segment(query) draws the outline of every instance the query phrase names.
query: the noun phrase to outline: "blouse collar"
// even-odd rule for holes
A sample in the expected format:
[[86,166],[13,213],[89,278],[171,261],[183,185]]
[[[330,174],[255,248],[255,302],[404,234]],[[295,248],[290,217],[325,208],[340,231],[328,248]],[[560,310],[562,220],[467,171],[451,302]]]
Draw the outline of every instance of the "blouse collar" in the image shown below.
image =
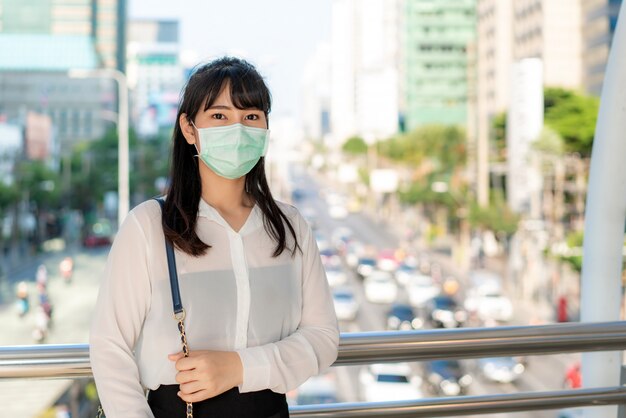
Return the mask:
[[206,218],[217,223],[227,229],[241,235],[245,235],[255,230],[263,224],[262,214],[257,204],[254,205],[244,224],[238,232],[234,231],[228,223],[215,208],[208,204],[204,199],[200,198],[198,216]]

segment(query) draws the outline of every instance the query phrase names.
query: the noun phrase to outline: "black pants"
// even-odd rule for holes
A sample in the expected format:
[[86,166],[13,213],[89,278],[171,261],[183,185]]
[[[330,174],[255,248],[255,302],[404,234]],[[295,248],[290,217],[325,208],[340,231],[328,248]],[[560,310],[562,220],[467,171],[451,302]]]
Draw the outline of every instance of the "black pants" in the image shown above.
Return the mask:
[[[237,387],[215,397],[193,404],[193,418],[289,418],[289,413],[285,395],[266,390],[240,394]],[[186,403],[176,395],[180,385],[161,385],[157,390],[148,392],[148,402],[156,418],[186,418]]]

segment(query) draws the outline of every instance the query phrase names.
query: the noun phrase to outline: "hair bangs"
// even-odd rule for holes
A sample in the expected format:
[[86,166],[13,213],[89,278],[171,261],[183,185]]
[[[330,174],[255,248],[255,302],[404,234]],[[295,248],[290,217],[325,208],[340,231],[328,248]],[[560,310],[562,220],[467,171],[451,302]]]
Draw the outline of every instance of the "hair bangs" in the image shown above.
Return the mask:
[[204,110],[208,110],[213,104],[227,83],[229,86],[231,99],[234,105],[239,109],[247,109],[254,108],[263,111],[267,116],[271,109],[271,95],[265,83],[258,73],[247,68],[242,68],[239,66],[225,66],[216,71],[213,85],[220,87],[209,89],[206,93],[204,105]]

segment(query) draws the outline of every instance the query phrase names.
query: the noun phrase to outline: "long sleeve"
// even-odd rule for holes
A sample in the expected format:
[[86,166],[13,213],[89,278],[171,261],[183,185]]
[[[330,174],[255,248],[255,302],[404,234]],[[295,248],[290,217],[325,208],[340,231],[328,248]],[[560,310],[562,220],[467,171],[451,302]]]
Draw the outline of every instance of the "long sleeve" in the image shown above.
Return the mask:
[[296,331],[283,340],[273,343],[237,350],[243,365],[243,384],[238,388],[242,392],[248,392],[269,389],[279,393],[284,393],[297,387],[310,377],[320,373],[329,367],[337,358],[339,338],[339,330],[330,291],[315,239],[311,230],[306,222],[300,216],[300,229],[304,231],[300,245],[302,249],[302,312],[301,321]]
[[143,323],[149,309],[151,289],[148,264],[149,248],[144,232],[132,211],[123,223],[116,237],[109,254],[95,309],[90,332],[90,360],[99,396],[107,418],[152,418],[153,415],[146,400],[133,350],[140,335]]

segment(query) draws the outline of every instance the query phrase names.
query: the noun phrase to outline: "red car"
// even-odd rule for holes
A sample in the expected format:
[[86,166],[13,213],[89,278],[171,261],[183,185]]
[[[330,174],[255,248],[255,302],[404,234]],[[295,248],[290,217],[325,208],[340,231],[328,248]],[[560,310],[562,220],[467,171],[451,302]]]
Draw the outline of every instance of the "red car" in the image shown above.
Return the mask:
[[104,219],[95,223],[90,227],[88,232],[85,236],[83,240],[83,245],[88,248],[93,248],[106,246],[110,246],[112,242],[111,238],[112,232],[112,228],[110,222]]

